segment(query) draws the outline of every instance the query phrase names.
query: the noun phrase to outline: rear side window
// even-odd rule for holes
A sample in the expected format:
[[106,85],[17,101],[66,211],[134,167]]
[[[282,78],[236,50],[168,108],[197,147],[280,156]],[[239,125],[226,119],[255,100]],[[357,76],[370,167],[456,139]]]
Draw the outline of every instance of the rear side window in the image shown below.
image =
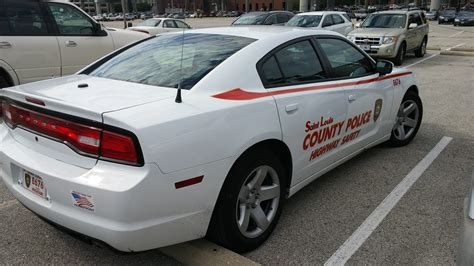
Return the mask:
[[164,23],[163,26],[163,27],[168,28],[177,28],[177,27],[173,20],[166,20],[162,23]]
[[260,71],[263,77],[265,85],[280,85],[284,86],[292,84],[307,83],[315,82],[319,80],[327,78],[319,59],[310,41],[307,40],[291,44],[281,49],[263,63]]
[[176,88],[181,83],[181,89],[190,89],[217,66],[238,51],[254,41],[254,39],[226,35],[204,34],[189,33],[181,34],[164,35],[153,38],[138,44],[120,53],[104,63],[91,72],[90,75],[100,77],[156,86]]
[[357,49],[347,42],[340,39],[332,39],[329,38],[325,39],[318,39],[319,44],[326,55],[333,70],[333,73],[336,78],[354,78],[363,76],[374,73],[374,68],[370,60]]
[[177,20],[175,22],[178,27],[178,28],[182,28],[186,29],[190,28],[187,24],[181,21]]
[[48,29],[44,17],[44,15],[37,1],[27,1],[7,0],[4,4],[0,11],[0,34],[5,35],[24,35],[22,36],[48,35]]

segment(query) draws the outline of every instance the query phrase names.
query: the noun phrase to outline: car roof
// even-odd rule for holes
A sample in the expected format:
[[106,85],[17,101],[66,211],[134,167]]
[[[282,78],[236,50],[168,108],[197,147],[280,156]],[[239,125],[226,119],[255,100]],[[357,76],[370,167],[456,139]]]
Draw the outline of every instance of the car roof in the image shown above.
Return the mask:
[[310,12],[305,12],[296,14],[296,16],[305,15],[316,15],[333,14],[346,14],[346,12],[336,11],[314,11]]
[[246,26],[219,27],[213,28],[207,28],[197,29],[186,31],[188,33],[199,33],[210,34],[229,35],[250,38],[258,40],[263,40],[263,39],[286,35],[290,38],[295,38],[313,35],[326,35],[343,36],[333,31],[321,30],[309,29],[298,27],[276,26],[244,25]]
[[376,12],[373,14],[404,14],[419,13],[422,11],[420,10],[385,10],[387,11],[382,11]]

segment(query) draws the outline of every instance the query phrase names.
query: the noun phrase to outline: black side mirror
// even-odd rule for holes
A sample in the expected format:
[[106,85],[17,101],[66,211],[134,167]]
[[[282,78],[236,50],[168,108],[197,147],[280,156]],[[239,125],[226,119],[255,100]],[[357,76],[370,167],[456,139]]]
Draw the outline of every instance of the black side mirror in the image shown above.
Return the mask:
[[393,63],[389,61],[385,60],[378,60],[376,64],[376,70],[380,75],[381,76],[392,73],[393,68]]

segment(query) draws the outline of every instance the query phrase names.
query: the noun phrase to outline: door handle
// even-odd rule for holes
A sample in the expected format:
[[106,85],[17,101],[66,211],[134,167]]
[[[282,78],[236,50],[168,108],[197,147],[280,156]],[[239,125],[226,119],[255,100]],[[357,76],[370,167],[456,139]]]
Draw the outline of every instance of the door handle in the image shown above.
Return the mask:
[[12,47],[11,43],[7,42],[0,42],[0,48],[11,48]]
[[66,46],[69,47],[76,47],[77,45],[77,43],[73,41],[66,41]]
[[295,104],[290,104],[285,107],[285,111],[289,114],[296,112],[298,110],[299,106],[297,103],[293,103]]
[[356,95],[349,95],[348,98],[348,102],[351,103],[355,101],[356,99]]

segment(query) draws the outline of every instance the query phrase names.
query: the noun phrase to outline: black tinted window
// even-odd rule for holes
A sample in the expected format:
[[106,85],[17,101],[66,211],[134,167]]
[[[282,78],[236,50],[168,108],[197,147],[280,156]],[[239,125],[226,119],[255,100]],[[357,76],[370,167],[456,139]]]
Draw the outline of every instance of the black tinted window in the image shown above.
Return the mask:
[[4,10],[0,11],[1,18],[0,19],[0,34],[11,35],[24,35],[29,36],[40,35],[44,35],[48,34],[48,29],[38,2],[34,1],[25,1],[9,0],[4,3],[5,5]]
[[[306,83],[319,80],[326,78],[326,75],[324,71],[313,47],[309,41],[302,41],[297,43],[289,45],[275,53],[274,57],[269,58],[262,66],[262,70],[268,85],[280,83],[287,85],[289,84],[306,82]],[[276,62],[279,66],[279,70],[277,67]]]
[[345,77],[346,78],[351,77],[353,78],[362,76],[373,73],[373,67],[369,59],[365,56],[358,50],[350,44],[345,41],[338,39],[319,39],[319,42],[323,50],[328,58],[330,64],[333,69],[334,75],[339,78]]
[[278,65],[274,56],[272,56],[263,63],[262,68],[262,72],[267,84],[275,84],[282,83],[283,81],[283,77]]
[[180,82],[183,89],[190,89],[200,80],[222,62],[242,48],[253,42],[254,39],[233,36],[221,35],[188,33],[183,35],[181,34],[164,35],[147,40],[124,51],[97,67],[90,75],[94,76],[164,87],[177,87]]
[[282,13],[283,14],[277,14],[277,22],[278,24],[285,23],[289,20],[289,19],[287,15]]

